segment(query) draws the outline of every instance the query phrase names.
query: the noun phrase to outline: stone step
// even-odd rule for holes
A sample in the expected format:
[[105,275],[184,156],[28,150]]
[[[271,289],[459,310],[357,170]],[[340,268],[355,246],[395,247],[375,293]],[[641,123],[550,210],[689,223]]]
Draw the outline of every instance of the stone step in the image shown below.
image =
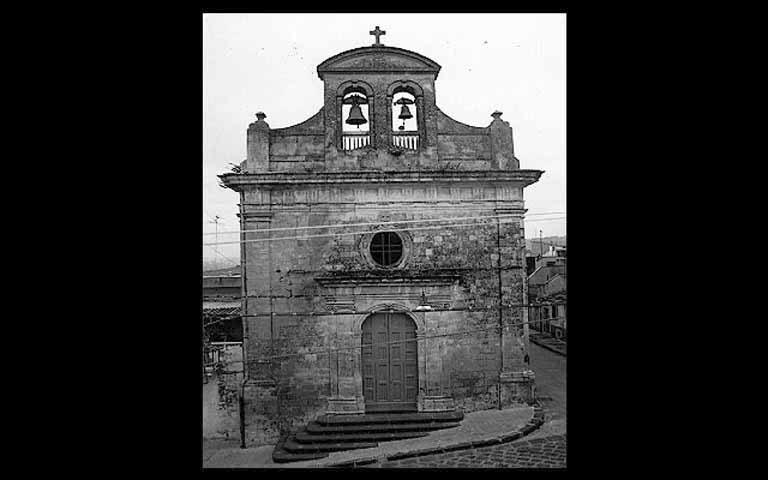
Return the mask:
[[331,452],[367,448],[372,448],[378,446],[378,442],[347,442],[325,443],[304,444],[296,442],[292,437],[290,437],[283,445],[283,450],[292,453],[308,453]]
[[432,422],[426,423],[416,422],[412,423],[378,424],[328,425],[323,425],[312,422],[306,426],[306,432],[314,434],[346,434],[363,433],[386,432],[405,432],[409,431],[413,432],[430,431],[456,427],[460,425],[460,422]]
[[415,432],[409,431],[395,431],[393,432],[378,432],[374,433],[368,432],[364,433],[358,432],[334,433],[318,433],[300,432],[293,435],[292,439],[298,443],[304,444],[323,443],[367,442],[374,442],[398,440],[423,437],[428,435],[429,431],[419,431]]
[[272,460],[276,463],[284,463],[300,461],[314,460],[324,458],[328,456],[328,452],[317,452],[295,453],[288,452],[283,448],[288,438],[282,438],[275,447],[272,453]]
[[458,411],[444,412],[420,413],[415,412],[403,413],[380,413],[366,414],[344,415],[322,415],[315,420],[316,423],[329,426],[342,425],[369,424],[400,424],[412,422],[417,423],[440,422],[452,422],[461,421],[464,416],[462,412]]
[[275,448],[272,454],[272,460],[276,463],[285,463],[320,459],[328,456],[328,452],[299,453],[294,453],[288,452],[283,449]]
[[281,463],[322,458],[333,452],[376,447],[380,442],[423,437],[427,436],[429,432],[459,426],[464,417],[463,412],[446,412],[420,413],[415,412],[397,413],[392,412],[357,415],[322,415],[302,429],[279,443],[273,452],[273,461]]

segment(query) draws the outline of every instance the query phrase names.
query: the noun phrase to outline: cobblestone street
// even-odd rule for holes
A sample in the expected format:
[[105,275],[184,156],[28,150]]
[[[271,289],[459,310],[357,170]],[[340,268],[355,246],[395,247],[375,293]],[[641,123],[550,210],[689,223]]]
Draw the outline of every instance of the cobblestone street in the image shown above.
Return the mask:
[[530,349],[531,365],[536,374],[537,395],[541,400],[546,413],[546,423],[538,430],[518,441],[497,445],[404,459],[362,466],[359,468],[566,468],[566,357],[531,343]]
[[545,422],[541,427],[517,441],[500,444],[388,461],[384,459],[404,451],[412,451],[432,447],[448,447],[459,442],[470,442],[492,437],[513,431],[526,423],[532,416],[532,407],[499,411],[491,409],[467,414],[459,427],[434,432],[428,437],[381,443],[377,448],[336,452],[322,460],[276,464],[271,459],[272,446],[244,449],[240,449],[238,440],[207,441],[204,447],[204,467],[209,468],[219,467],[234,468],[290,468],[323,467],[355,459],[380,458],[376,463],[358,465],[352,468],[477,468],[564,468],[566,464],[566,358],[536,345],[530,345],[531,367],[536,374],[537,396],[541,399],[545,414]]
[[539,468],[564,468],[566,464],[566,434],[550,436],[526,441],[521,441],[487,447],[405,459],[366,466],[370,468]]

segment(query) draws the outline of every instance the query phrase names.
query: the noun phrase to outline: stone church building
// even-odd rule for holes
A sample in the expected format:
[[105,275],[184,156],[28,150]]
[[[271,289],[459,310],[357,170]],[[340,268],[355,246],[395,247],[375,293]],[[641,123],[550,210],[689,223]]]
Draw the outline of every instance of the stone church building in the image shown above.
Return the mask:
[[280,435],[323,414],[355,414],[375,412],[418,412],[475,411],[532,402],[534,379],[528,364],[528,338],[523,189],[539,180],[542,170],[523,170],[514,154],[512,129],[496,110],[488,127],[470,126],[448,117],[436,105],[436,81],[441,68],[436,62],[413,51],[382,45],[376,28],[376,44],[339,53],[318,65],[317,73],[324,86],[324,105],[315,115],[293,126],[272,129],[261,111],[247,129],[247,158],[236,172],[220,175],[223,184],[240,194],[243,335],[245,371],[244,394],[247,445],[273,444]]

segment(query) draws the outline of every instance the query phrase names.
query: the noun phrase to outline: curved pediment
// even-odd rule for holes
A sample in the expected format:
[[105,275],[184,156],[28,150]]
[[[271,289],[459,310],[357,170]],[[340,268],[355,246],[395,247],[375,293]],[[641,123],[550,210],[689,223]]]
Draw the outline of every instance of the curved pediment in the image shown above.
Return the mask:
[[478,127],[465,124],[454,119],[449,116],[436,107],[437,115],[438,134],[455,134],[478,135],[489,135],[490,133],[489,127]]
[[402,73],[406,72],[417,73],[433,73],[436,78],[441,66],[432,60],[420,54],[407,50],[393,47],[379,46],[375,47],[364,47],[346,51],[327,59],[317,67],[318,76],[322,79],[325,73]]

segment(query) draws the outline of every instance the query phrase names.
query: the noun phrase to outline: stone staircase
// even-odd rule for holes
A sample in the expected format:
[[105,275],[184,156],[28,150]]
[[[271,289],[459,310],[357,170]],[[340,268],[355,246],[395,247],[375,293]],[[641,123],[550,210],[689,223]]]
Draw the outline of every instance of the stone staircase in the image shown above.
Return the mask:
[[379,442],[424,437],[433,431],[459,426],[464,416],[461,412],[414,413],[385,413],[349,415],[323,415],[278,443],[272,454],[273,462],[282,463],[323,458],[332,452],[347,450],[377,447]]

